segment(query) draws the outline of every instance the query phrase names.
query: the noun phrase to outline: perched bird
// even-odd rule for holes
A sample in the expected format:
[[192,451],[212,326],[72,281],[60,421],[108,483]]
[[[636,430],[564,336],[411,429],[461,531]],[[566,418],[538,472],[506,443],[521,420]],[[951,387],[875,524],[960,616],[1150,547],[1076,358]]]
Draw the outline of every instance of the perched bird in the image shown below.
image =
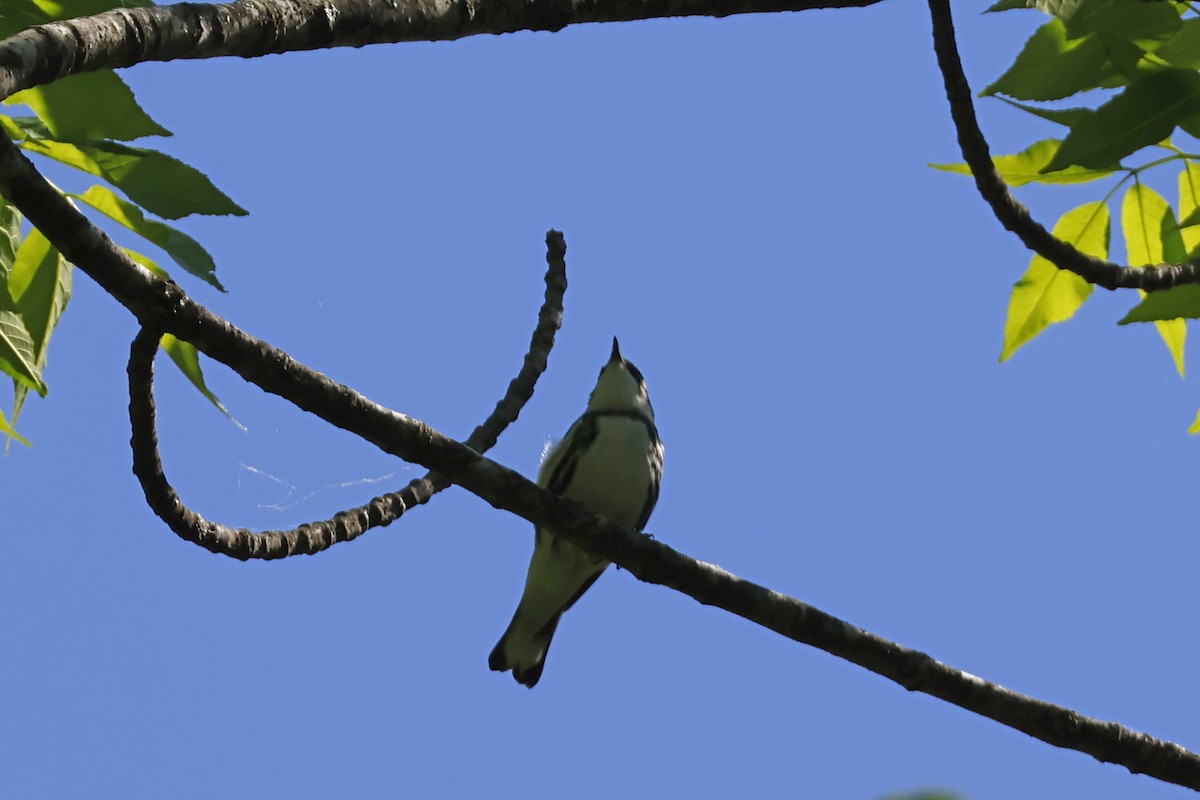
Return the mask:
[[[603,367],[584,412],[541,463],[537,484],[556,494],[578,502],[623,528],[640,531],[647,521],[658,499],[664,452],[643,377],[637,368],[622,357],[615,336],[609,361]],[[498,671],[511,670],[516,681],[532,689],[541,676],[547,652],[560,618],[597,579],[610,562],[595,559],[543,527],[535,529],[535,546],[521,599],[510,624],[488,658],[489,668]]]

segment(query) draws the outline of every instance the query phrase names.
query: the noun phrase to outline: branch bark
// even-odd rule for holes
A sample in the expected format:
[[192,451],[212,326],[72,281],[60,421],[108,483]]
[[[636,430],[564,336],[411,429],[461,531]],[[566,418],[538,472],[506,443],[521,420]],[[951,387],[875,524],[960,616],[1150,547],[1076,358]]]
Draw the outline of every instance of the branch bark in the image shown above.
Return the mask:
[[570,24],[626,21],[689,16],[723,17],[738,14],[870,6],[881,0],[488,0],[399,0],[390,4],[371,0],[245,0],[228,5],[192,4],[118,9],[90,17],[41,25],[10,37],[0,44],[0,100],[22,89],[52,81],[69,74],[99,69],[131,66],[140,62],[232,56],[249,57],[294,51],[397,42],[452,40],[479,34],[500,34],[524,30],[557,31]]
[[[444,476],[434,472],[413,480],[401,490],[380,496],[361,506],[336,513],[329,519],[306,523],[287,530],[253,532],[244,528],[233,528],[210,521],[186,506],[164,474],[158,443],[155,400],[153,390],[154,362],[162,332],[152,327],[143,327],[132,342],[128,368],[133,471],[141,485],[148,505],[163,522],[181,538],[219,554],[243,560],[254,559],[269,560],[298,555],[313,555],[341,542],[352,540],[372,529],[392,524],[410,509],[423,504],[451,484]],[[565,242],[561,233],[551,230],[547,235],[547,268],[545,299],[521,369],[487,419],[473,431],[464,444],[480,454],[490,449],[532,396],[538,378],[544,372],[557,330],[561,327],[566,286]]]

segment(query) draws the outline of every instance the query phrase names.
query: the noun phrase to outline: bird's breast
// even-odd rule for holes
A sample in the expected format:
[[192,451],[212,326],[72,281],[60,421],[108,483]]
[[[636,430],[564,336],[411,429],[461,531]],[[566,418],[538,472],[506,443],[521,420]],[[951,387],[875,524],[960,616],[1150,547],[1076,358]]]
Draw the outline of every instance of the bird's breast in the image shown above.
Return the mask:
[[633,528],[637,524],[652,483],[660,477],[655,472],[657,442],[644,421],[636,418],[614,415],[601,417],[597,422],[596,436],[584,454],[580,456],[570,483],[563,491],[564,496],[582,503],[592,511],[625,528]]

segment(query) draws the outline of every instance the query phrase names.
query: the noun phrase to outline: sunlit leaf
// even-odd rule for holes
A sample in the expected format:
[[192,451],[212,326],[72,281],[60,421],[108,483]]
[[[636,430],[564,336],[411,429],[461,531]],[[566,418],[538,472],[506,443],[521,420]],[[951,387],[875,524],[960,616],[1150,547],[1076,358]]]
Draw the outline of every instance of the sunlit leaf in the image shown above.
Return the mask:
[[[1000,361],[1006,361],[1019,348],[1042,332],[1048,325],[1069,319],[1090,296],[1094,287],[1078,275],[1058,268],[1053,263],[1039,255],[1035,255],[1025,275],[1014,285],[1005,326],[1004,341]],[[1107,205],[1103,202],[1091,202],[1078,207],[1064,214],[1055,225],[1053,232],[1055,236],[1072,244],[1083,253],[1104,259],[1108,257],[1110,221]]]
[[2,434],[10,439],[14,439],[28,447],[32,444],[17,432],[9,423],[1,409],[0,412],[0,434]]
[[[31,341],[34,364],[40,375],[44,372],[47,361],[49,341],[69,301],[72,292],[73,268],[37,229],[32,229],[17,252],[9,282],[9,288],[13,305],[20,316]],[[12,419],[13,423],[17,422],[29,391],[23,385],[15,389]]]
[[243,215],[247,212],[218,190],[203,173],[175,159],[158,152],[111,142],[75,144],[31,137],[23,140],[19,145],[26,150],[46,156],[78,169],[103,178],[119,188],[133,201],[151,212],[168,219],[177,219],[190,214]]
[[44,396],[48,390],[36,367],[32,340],[25,328],[20,316],[16,311],[0,307],[0,370],[12,377],[18,385],[35,391]]
[[164,250],[177,263],[187,271],[224,292],[224,288],[215,275],[216,266],[211,256],[198,242],[180,231],[162,222],[147,219],[137,206],[120,198],[110,190],[101,186],[94,186],[82,195],[71,195],[87,204],[133,231]]
[[127,248],[121,248],[135,263],[145,268],[153,274],[161,278],[169,280],[171,276],[153,260],[144,255]]
[[50,0],[2,0],[0,18],[0,38],[5,38],[26,28],[56,20],[91,15],[117,7],[136,7],[154,5],[148,0],[67,0],[61,3]]
[[[1121,319],[1119,324],[1186,318],[1200,318],[1200,285],[1185,284],[1166,290],[1149,293]],[[1163,260],[1170,263],[1179,263],[1187,258],[1187,254],[1200,244],[1200,227],[1179,227],[1176,231],[1164,232]],[[1200,197],[1200,165],[1187,163],[1178,178],[1180,196],[1179,209],[1182,215],[1195,216],[1200,209],[1197,202]]]
[[1124,156],[1168,138],[1179,121],[1200,112],[1200,75],[1192,71],[1169,69],[1148,75],[1131,84],[1123,91],[1073,127],[1052,161],[1044,169],[1048,172],[1075,165],[1101,169],[1116,166]]
[[218,409],[240,428],[245,429],[228,411],[221,401],[207,388],[199,360],[198,352],[194,346],[187,342],[179,340],[170,333],[162,335],[161,344],[163,349],[193,385]]
[[1084,90],[1095,88],[1116,73],[1099,38],[1069,39],[1064,22],[1054,19],[1041,26],[1027,41],[1009,69],[994,82],[983,90],[982,95],[1003,94],[1021,100],[1051,100],[1063,98]]
[[1182,220],[1180,223],[1181,233],[1186,253],[1190,255],[1200,244],[1200,228],[1194,227],[1200,224],[1200,164],[1187,161],[1178,178],[1179,190],[1179,209]]
[[110,69],[64,77],[50,84],[29,89],[12,95],[4,103],[29,105],[46,125],[51,137],[59,141],[80,142],[104,139],[126,141],[152,135],[170,136],[170,132],[160,126],[145,113],[124,81]]
[[[1112,169],[1095,170],[1077,166],[1073,166],[1051,173],[1043,173],[1042,169],[1050,162],[1060,145],[1060,139],[1047,139],[1035,143],[1020,153],[993,157],[993,163],[1000,175],[1010,186],[1020,186],[1032,182],[1056,184],[1087,182],[1112,174]],[[964,163],[952,164],[929,164],[933,168],[958,174],[971,175],[970,168]]]
[[44,365],[46,348],[52,333],[68,303],[72,292],[72,268],[36,227],[25,238],[17,254],[9,281],[10,294],[33,341],[35,358],[39,369]]
[[[1156,192],[1143,184],[1137,183],[1126,192],[1122,205],[1122,226],[1130,267],[1135,267],[1161,264],[1170,257],[1179,259],[1184,251],[1182,238],[1172,210],[1166,200]],[[1184,353],[1186,337],[1186,320],[1181,318],[1165,319],[1155,319],[1155,324],[1172,357],[1180,376],[1184,376]],[[1133,313],[1148,302],[1147,293],[1138,290],[1144,301],[1120,322],[1138,321]],[[1187,297],[1186,293],[1173,293],[1169,291],[1152,293],[1176,301]],[[1151,305],[1166,301],[1159,297]],[[1146,309],[1142,308],[1141,314],[1147,314]]]
[[7,284],[9,274],[21,241],[21,224],[23,217],[18,209],[0,197],[0,284]]
[[[35,5],[51,19],[65,19],[83,16],[90,16],[108,10],[116,8],[130,8],[147,7],[155,4],[149,0],[31,0]],[[10,0],[4,0],[5,4]]]

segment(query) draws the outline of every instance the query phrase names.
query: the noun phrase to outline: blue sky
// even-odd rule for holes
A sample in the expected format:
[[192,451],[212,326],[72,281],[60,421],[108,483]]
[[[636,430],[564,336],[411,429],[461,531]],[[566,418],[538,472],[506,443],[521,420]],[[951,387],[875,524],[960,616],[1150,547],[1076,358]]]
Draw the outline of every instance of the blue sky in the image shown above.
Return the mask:
[[[541,296],[545,230],[563,229],[569,245],[566,323],[536,395],[490,455],[531,476],[542,448],[579,414],[614,334],[646,375],[667,450],[661,501],[647,529],[670,545],[1010,688],[1198,748],[1196,487],[1200,449],[1184,432],[1200,402],[1193,380],[1180,381],[1154,329],[1115,326],[1133,298],[1099,291],[1078,314],[998,365],[1007,296],[1030,256],[998,225],[966,179],[929,170],[927,161],[959,161],[921,3],[886,2],[864,10],[579,27],[557,32],[235,60],[141,66],[123,73],[151,114],[177,135],[160,146],[206,172],[252,215],[183,223],[215,254],[228,295],[181,277],[197,301],[366,395],[461,438],[486,415],[521,362]],[[318,556],[243,565],[179,541],[147,510],[129,468],[124,365],[134,320],[83,276],[51,351],[49,398],[28,405],[20,428],[35,444],[0,461],[7,550],[0,562],[0,600],[5,606],[0,768],[9,796],[26,798],[759,797],[870,798],[938,786],[975,798],[1183,798],[1186,792],[1052,747],[611,569],[564,619],[541,682],[532,692],[487,669],[486,657],[515,608],[532,544],[531,526],[453,488],[397,524]],[[248,432],[219,415],[163,361],[158,389],[166,470],[193,508],[226,524],[277,528],[327,516],[421,474],[208,364],[209,382]],[[1042,17],[1032,11],[983,16],[957,3],[966,70],[977,90],[998,75]],[[980,112],[997,153],[1018,149],[1054,130],[992,100]],[[1046,225],[1099,189],[1020,190]]]

